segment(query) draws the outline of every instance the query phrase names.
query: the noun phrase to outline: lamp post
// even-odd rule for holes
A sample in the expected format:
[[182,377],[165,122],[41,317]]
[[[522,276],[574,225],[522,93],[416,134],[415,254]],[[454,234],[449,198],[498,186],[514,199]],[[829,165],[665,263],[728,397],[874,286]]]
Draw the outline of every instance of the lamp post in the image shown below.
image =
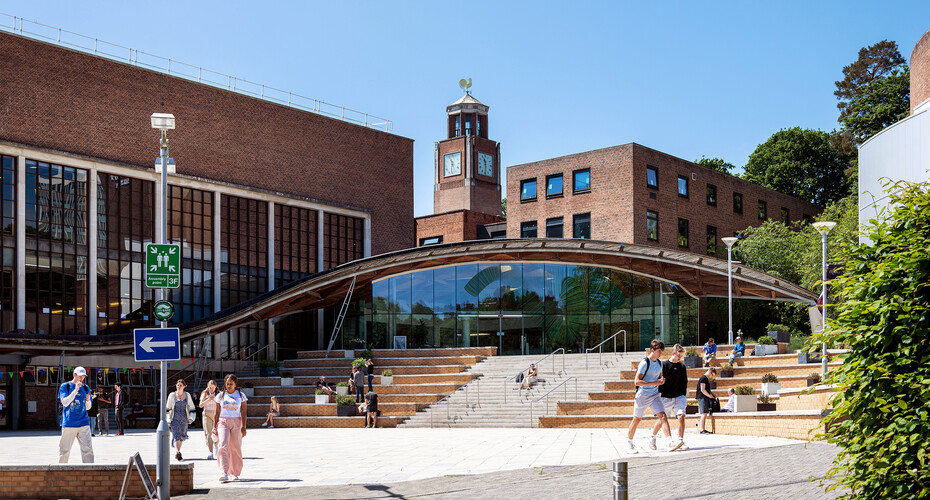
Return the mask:
[[[825,333],[827,313],[827,305],[828,301],[827,294],[827,236],[835,226],[837,222],[825,221],[821,221],[812,224],[815,229],[821,234],[822,240],[822,302],[823,306],[822,319],[822,334]],[[826,378],[828,365],[826,341],[824,341],[822,347],[822,379]]]
[[[160,361],[160,383],[161,391],[159,417],[159,421],[156,434],[157,442],[156,481],[158,492],[158,498],[163,500],[170,498],[170,461],[169,438],[169,425],[166,420],[167,365],[166,361]],[[168,214],[167,205],[167,179],[169,147],[166,131],[175,129],[175,118],[172,114],[160,113],[152,113],[151,118],[151,128],[161,130],[160,149],[161,171],[161,229],[158,240],[158,244],[165,244],[167,240],[168,225],[167,218]],[[156,291],[156,301],[166,299],[166,290],[159,287]],[[162,320],[160,328],[167,328],[167,321]]]
[[725,237],[721,239],[727,247],[728,263],[728,342],[731,346],[734,340],[733,337],[732,302],[732,246],[738,241],[738,237]]

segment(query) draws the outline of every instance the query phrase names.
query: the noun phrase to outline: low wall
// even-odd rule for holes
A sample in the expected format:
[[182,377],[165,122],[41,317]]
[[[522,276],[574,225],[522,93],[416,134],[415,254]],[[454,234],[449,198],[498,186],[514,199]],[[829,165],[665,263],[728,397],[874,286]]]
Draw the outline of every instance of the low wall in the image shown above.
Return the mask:
[[[57,499],[61,498],[97,500],[102,499],[118,498],[126,470],[126,465],[102,464],[63,464],[61,465],[32,465],[0,466],[0,498],[5,499],[31,498],[36,499]],[[171,464],[170,481],[171,496],[189,494],[193,489],[194,463]],[[127,498],[140,498],[145,496],[144,488],[138,472],[133,468],[130,473],[127,489]],[[156,475],[156,465],[145,465],[154,484]]]

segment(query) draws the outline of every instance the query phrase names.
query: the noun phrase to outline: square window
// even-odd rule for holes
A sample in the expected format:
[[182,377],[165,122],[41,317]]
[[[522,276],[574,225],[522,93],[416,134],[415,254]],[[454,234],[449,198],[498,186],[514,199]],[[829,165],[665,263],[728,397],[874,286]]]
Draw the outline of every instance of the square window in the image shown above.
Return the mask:
[[790,214],[789,209],[785,208],[781,208],[781,219],[783,224],[787,226],[791,225],[790,224]]
[[563,238],[563,219],[564,218],[560,217],[553,218],[547,219],[546,224],[546,238]]
[[521,238],[538,238],[537,229],[537,221],[527,221],[521,223]]
[[573,238],[580,239],[591,239],[591,220],[590,213],[586,213],[584,214],[577,214],[573,216]]
[[707,248],[706,250],[708,255],[715,256],[717,255],[717,231],[716,227],[712,226],[707,226],[707,234],[706,238]]
[[742,194],[738,193],[733,193],[733,212],[736,213],[741,214],[743,213]]
[[443,236],[436,236],[434,237],[420,238],[420,246],[423,246],[441,244],[443,241]]
[[678,176],[678,195],[687,198],[688,196],[688,181],[687,177],[682,176]]
[[656,168],[651,166],[647,166],[647,186],[654,189],[658,189],[658,185],[657,181],[658,173]]
[[678,220],[678,246],[685,248],[689,247],[689,220],[680,218]]
[[717,189],[715,185],[708,184],[706,190],[706,201],[708,205],[715,206],[717,205]]
[[658,241],[659,228],[658,227],[658,216],[657,212],[647,211],[647,226],[646,224],[647,239],[653,241]]
[[562,174],[557,174],[555,175],[547,176],[546,181],[547,186],[546,189],[546,196],[548,197],[559,196],[563,194],[563,178]]
[[521,181],[521,201],[525,201],[534,200],[537,198],[537,183],[536,179],[529,179]]
[[758,205],[758,216],[760,220],[765,220],[767,217],[767,204],[764,200],[759,200]]
[[590,169],[584,169],[582,170],[578,170],[573,172],[573,191],[577,193],[578,192],[590,191]]

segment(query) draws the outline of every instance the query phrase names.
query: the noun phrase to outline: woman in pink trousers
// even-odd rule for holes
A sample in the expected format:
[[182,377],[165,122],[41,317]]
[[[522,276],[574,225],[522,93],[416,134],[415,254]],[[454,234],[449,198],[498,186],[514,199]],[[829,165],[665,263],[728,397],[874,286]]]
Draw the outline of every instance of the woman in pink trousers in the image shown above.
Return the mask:
[[241,447],[242,439],[246,434],[247,408],[247,397],[238,389],[237,378],[234,374],[230,374],[225,377],[224,390],[214,398],[220,409],[214,415],[214,431],[217,436],[218,449],[217,458],[221,474],[219,480],[224,483],[230,479],[237,480],[241,472],[243,464]]

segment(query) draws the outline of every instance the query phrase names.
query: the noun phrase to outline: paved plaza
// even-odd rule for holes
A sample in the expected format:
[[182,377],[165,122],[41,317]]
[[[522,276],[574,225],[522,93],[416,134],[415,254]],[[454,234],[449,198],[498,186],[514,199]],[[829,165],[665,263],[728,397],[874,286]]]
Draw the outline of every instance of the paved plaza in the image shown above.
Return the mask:
[[[215,461],[207,461],[202,431],[193,429],[182,451],[186,460],[195,463],[195,492],[184,498],[506,498],[605,498],[611,494],[611,462],[626,459],[630,467],[630,490],[633,498],[647,495],[646,485],[655,482],[661,489],[648,493],[650,498],[745,498],[750,489],[754,498],[828,498],[808,477],[825,472],[837,450],[830,445],[775,438],[686,434],[689,451],[666,452],[661,438],[658,451],[647,450],[647,431],[637,433],[638,455],[624,452],[625,430],[604,429],[251,429],[243,442],[245,465],[241,480],[220,484]],[[7,432],[0,437],[3,448],[23,453],[4,453],[0,461],[4,465],[57,463],[57,432]],[[155,431],[132,430],[125,436],[95,437],[94,448],[97,463],[123,463],[137,450],[148,465],[155,462]],[[75,445],[70,462],[78,463],[80,457]]]

